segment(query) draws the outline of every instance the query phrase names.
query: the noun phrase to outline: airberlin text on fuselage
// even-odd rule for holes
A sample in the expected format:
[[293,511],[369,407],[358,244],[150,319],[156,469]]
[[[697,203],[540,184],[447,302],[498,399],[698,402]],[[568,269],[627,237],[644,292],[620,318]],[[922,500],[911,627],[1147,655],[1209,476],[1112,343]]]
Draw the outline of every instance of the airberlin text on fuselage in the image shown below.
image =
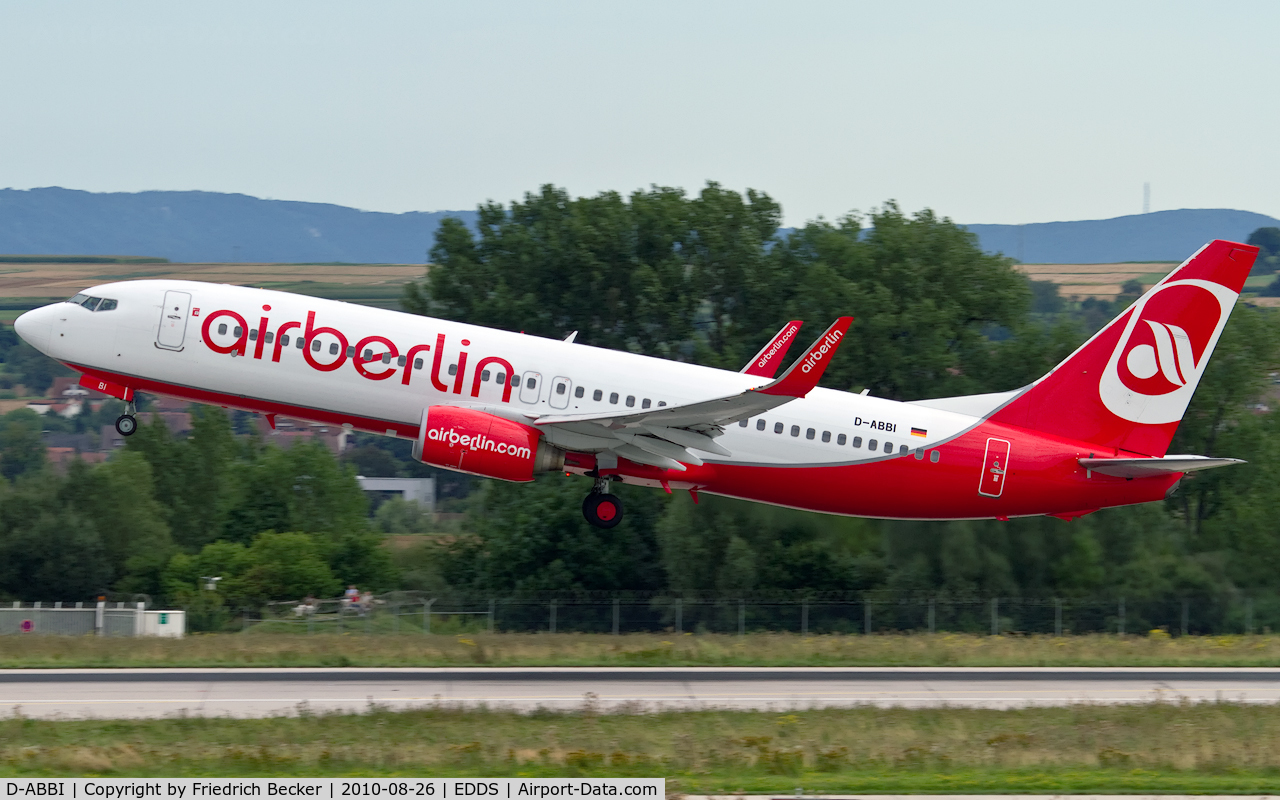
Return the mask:
[[[429,376],[434,389],[446,393],[463,394],[469,354],[463,350],[458,354],[456,375],[440,376],[446,341],[446,334],[438,334],[434,345],[414,344],[402,350],[388,338],[380,335],[368,335],[356,342],[351,360],[356,372],[368,380],[386,380],[402,369],[400,384],[408,386],[415,372],[414,363],[420,353],[432,353],[432,364]],[[337,371],[347,360],[350,339],[334,327],[316,327],[316,312],[308,310],[305,324],[296,320],[280,323],[273,333],[271,343],[266,340],[272,324],[266,314],[272,307],[263,304],[263,313],[257,323],[252,358],[261,360],[269,348],[271,362],[279,362],[286,344],[283,337],[296,328],[304,343],[301,352],[304,359],[313,369],[324,372]],[[214,352],[249,357],[250,327],[245,317],[233,310],[221,309],[206,314],[202,327],[202,342]],[[502,402],[510,402],[514,371],[509,361],[497,356],[486,356],[473,367],[470,396],[478,397],[485,367],[502,368]],[[234,321],[239,334],[231,344],[221,345],[212,340],[213,325],[218,319]],[[313,349],[315,338],[321,335],[331,336],[337,340],[338,350],[334,361],[325,363],[317,359],[319,349]],[[470,340],[461,339],[462,347],[470,346]],[[199,308],[193,309],[192,316],[200,316]],[[402,368],[396,360],[402,357],[405,361]],[[365,358],[366,349],[372,351],[369,359]],[[385,364],[382,359],[388,352],[390,357]],[[445,381],[452,377],[452,386]]]

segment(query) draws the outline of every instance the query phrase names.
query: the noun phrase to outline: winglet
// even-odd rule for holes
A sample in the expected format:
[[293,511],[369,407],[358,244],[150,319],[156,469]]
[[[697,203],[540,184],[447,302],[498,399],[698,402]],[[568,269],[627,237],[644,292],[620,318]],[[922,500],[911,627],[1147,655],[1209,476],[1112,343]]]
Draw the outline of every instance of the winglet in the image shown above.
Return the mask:
[[808,350],[805,355],[796,361],[779,379],[755,391],[765,394],[800,398],[806,396],[818,383],[838,346],[853,321],[853,317],[845,316],[837,319]]
[[792,320],[785,324],[770,342],[765,345],[740,372],[749,375],[773,379],[783,359],[803,324],[802,320]]

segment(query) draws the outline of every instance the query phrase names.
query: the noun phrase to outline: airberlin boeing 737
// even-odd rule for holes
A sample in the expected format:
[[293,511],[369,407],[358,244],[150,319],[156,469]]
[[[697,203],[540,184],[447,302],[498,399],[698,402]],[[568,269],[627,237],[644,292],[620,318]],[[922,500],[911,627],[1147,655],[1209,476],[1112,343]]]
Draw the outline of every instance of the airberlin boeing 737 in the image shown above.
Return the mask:
[[173,280],[108,283],[22,315],[14,324],[21,338],[83,374],[80,383],[129,403],[116,428],[125,436],[135,431],[134,392],[158,393],[267,415],[285,415],[413,440],[415,457],[430,465],[511,481],[530,481],[538,471],[562,471],[591,477],[595,483],[582,508],[587,519],[601,528],[619,524],[623,506],[609,490],[610,481],[723,495],[826,513],[886,518],[945,519],[1049,515],[1069,519],[1106,507],[1163,499],[1187,472],[1236,462],[1232,459],[1165,454],[1256,257],[1258,248],[1216,240],[1196,253],[1042,379],[1017,391],[905,403],[816,387],[853,319],[838,319],[776,380],[773,374],[801,325],[791,321],[743,371],[737,373],[555,340],[262,289]]

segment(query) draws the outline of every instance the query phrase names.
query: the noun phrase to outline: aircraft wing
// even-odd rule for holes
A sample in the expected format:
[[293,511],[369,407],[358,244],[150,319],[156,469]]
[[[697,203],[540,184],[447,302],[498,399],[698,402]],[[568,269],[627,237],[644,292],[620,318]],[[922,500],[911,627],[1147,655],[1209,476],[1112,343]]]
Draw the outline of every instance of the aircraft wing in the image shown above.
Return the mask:
[[802,320],[792,320],[785,324],[770,342],[756,354],[739,373],[773,379],[786,354],[803,324]]
[[760,414],[806,395],[816,386],[852,321],[853,317],[841,317],[779,378],[763,386],[732,395],[675,406],[657,407],[636,411],[589,414],[547,414],[533,420],[533,424],[542,430],[552,444],[574,450],[602,452],[608,450],[636,462],[676,470],[685,470],[684,463],[701,464],[702,460],[687,450],[693,449],[720,455],[730,455],[729,451],[714,441],[726,425]]

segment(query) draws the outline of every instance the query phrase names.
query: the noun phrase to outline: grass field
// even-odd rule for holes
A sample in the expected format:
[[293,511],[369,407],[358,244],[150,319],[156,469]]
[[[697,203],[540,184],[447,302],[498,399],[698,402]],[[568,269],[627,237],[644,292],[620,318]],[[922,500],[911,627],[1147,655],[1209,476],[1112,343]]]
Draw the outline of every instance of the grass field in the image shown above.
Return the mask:
[[1111,300],[1121,292],[1122,283],[1131,280],[1137,280],[1143,284],[1144,289],[1150,288],[1176,266],[1175,262],[1163,263],[1142,263],[1092,264],[1018,264],[1014,268],[1034,280],[1049,281],[1058,285],[1060,295],[1066,298],[1075,297],[1082,299],[1090,297]]
[[68,297],[88,286],[113,281],[152,278],[182,279],[263,287],[387,308],[398,308],[398,300],[405,284],[421,278],[426,270],[422,264],[272,264],[250,263],[150,263],[145,260],[100,263],[39,261],[32,263],[11,263],[0,261],[0,321],[11,321],[21,311]]
[[623,713],[598,714],[588,697],[579,711],[521,714],[493,709],[466,711],[440,706],[396,713],[374,707],[359,715],[298,713],[260,720],[179,716],[160,720],[42,721],[13,717],[0,721],[0,771],[11,776],[205,776],[402,775],[667,777],[669,793],[806,792],[1242,793],[1265,794],[1280,790],[1280,707],[1221,703],[1114,706],[1089,705],[997,711],[953,708],[780,710],[772,712],[631,710]]
[[43,636],[5,636],[0,653],[0,668],[141,667],[467,666],[1254,666],[1280,666],[1280,635],[1195,637],[1089,635],[1065,637],[1039,636],[990,636],[950,634],[801,636],[792,634],[703,635],[483,634],[445,635],[399,634],[203,634],[180,640]]

